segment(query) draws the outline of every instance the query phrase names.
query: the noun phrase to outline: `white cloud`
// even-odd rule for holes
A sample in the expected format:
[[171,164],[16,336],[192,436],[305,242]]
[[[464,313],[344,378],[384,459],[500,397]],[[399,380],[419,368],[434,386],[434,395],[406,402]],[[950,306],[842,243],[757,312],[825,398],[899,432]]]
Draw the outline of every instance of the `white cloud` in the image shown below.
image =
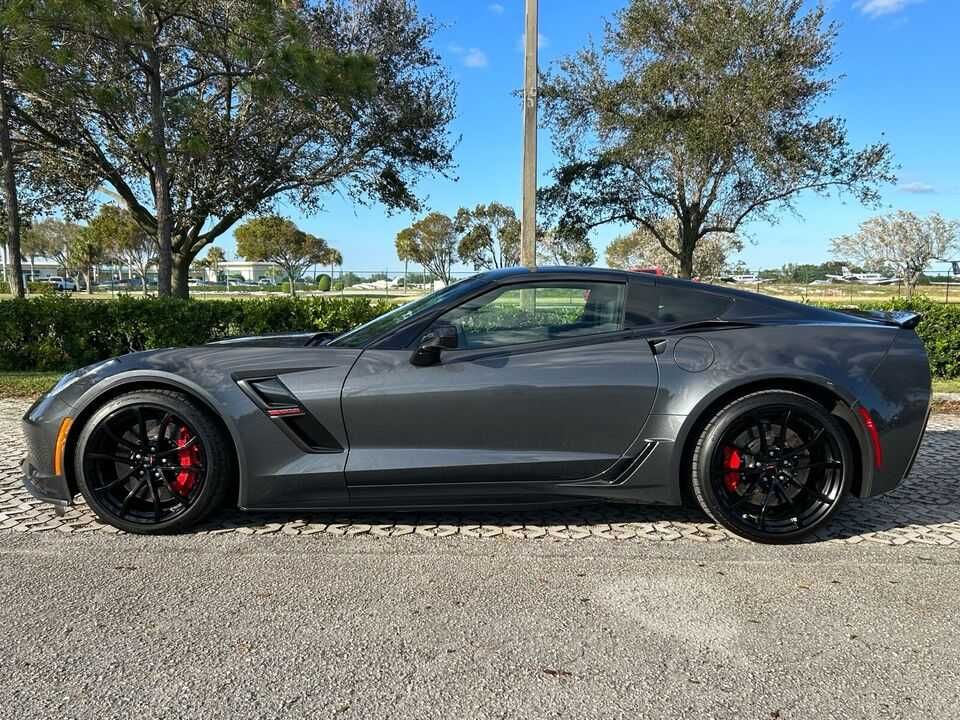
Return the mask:
[[503,5],[499,3],[493,3],[488,6],[488,10],[492,13],[499,15],[504,13],[505,9]]
[[859,8],[862,13],[871,17],[876,17],[893,14],[902,11],[909,5],[924,1],[922,0],[856,0],[855,7]]
[[486,68],[489,64],[489,59],[486,53],[482,50],[478,48],[467,48],[456,43],[452,43],[448,45],[448,51],[461,59],[464,66],[468,68]]
[[903,192],[915,194],[931,194],[936,192],[936,188],[929,184],[921,182],[910,182],[899,186],[899,190]]
[[469,68],[481,68],[486,67],[489,63],[487,55],[481,50],[477,48],[470,48],[466,53],[463,58],[464,65]]

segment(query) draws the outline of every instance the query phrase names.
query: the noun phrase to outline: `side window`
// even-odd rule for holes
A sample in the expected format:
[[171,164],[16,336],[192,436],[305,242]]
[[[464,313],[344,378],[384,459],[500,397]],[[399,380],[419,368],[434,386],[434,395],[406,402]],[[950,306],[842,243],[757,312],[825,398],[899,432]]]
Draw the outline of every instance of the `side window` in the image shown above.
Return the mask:
[[725,296],[691,288],[666,285],[658,285],[658,296],[657,322],[663,323],[686,322],[696,322],[710,320],[717,318],[729,307],[731,300]]
[[625,285],[614,283],[572,283],[528,284],[495,289],[463,304],[441,316],[436,323],[453,325],[457,330],[459,348],[476,349],[537,342],[622,330],[625,298]]

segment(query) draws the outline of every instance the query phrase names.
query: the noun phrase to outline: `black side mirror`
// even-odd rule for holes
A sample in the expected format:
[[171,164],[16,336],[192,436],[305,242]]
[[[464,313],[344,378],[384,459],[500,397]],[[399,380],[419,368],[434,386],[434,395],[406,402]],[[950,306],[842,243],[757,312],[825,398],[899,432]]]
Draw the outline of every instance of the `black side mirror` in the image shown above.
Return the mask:
[[420,345],[411,357],[411,363],[418,366],[424,366],[433,365],[439,362],[443,350],[450,350],[458,348],[458,335],[456,327],[452,325],[438,325],[425,334],[421,340]]

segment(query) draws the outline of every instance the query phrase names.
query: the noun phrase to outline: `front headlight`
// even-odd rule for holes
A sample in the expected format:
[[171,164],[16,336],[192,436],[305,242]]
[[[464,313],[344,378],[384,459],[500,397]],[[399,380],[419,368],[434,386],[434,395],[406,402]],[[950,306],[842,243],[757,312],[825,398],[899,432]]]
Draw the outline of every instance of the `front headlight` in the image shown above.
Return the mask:
[[61,377],[58,381],[48,392],[43,395],[30,407],[25,416],[26,420],[36,423],[46,414],[51,406],[57,401],[57,397],[77,382],[98,372],[118,360],[112,359],[107,361],[94,364],[70,372]]
[[86,376],[94,374],[111,364],[116,362],[115,358],[106,361],[87,366],[70,372],[61,377],[60,379],[48,393],[50,395],[56,395]]

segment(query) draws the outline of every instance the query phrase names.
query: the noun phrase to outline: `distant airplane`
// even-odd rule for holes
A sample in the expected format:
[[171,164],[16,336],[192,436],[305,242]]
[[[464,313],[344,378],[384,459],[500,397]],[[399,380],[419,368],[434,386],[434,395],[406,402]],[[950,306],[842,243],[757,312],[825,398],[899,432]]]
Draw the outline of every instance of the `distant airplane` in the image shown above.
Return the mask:
[[753,285],[770,282],[773,279],[763,278],[756,274],[737,274],[735,275],[725,275],[718,278],[723,282],[741,284],[753,284]]
[[879,273],[865,272],[855,273],[851,272],[847,266],[842,266],[840,275],[827,274],[826,278],[831,281],[859,284],[874,285],[885,285],[894,284],[900,282],[902,278],[886,276]]

